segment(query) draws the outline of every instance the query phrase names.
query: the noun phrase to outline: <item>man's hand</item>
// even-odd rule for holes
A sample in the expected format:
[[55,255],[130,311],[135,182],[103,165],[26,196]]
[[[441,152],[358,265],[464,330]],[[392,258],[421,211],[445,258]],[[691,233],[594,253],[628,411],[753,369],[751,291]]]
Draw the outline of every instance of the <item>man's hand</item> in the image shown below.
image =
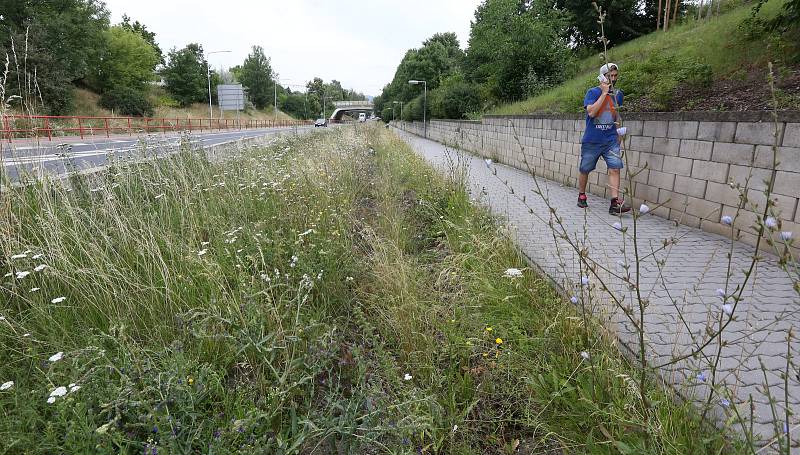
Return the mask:
[[610,83],[605,82],[601,82],[599,86],[601,89],[602,95],[604,95],[608,94],[609,91],[611,86]]

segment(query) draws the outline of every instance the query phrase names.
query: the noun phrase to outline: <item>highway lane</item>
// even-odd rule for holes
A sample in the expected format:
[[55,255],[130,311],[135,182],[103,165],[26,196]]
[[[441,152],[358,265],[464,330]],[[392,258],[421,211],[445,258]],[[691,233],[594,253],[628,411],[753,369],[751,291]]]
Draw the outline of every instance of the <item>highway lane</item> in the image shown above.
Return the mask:
[[19,181],[20,175],[38,175],[47,174],[55,176],[67,174],[71,171],[93,168],[105,165],[114,160],[142,157],[145,153],[149,156],[162,155],[176,150],[184,138],[188,139],[194,147],[201,147],[205,148],[240,139],[306,130],[312,127],[301,127],[267,128],[250,130],[184,134],[176,133],[154,133],[131,137],[120,136],[82,141],[78,138],[61,138],[42,142],[38,145],[28,144],[2,144],[2,165],[11,182]]

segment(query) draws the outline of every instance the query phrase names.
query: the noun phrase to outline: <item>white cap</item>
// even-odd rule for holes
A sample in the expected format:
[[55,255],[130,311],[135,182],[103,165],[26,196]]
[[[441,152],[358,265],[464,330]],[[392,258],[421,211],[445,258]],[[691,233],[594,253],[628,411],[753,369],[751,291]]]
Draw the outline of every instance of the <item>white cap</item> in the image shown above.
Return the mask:
[[619,70],[619,66],[616,64],[612,62],[605,64],[600,68],[600,73],[601,75],[605,75],[607,73],[611,70]]

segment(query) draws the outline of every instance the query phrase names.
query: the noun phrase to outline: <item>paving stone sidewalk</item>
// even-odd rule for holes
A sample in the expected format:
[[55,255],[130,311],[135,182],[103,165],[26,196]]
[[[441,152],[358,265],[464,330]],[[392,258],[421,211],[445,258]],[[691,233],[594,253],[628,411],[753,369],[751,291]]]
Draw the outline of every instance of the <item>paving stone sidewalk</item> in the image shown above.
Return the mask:
[[[721,348],[716,338],[698,355],[660,369],[663,379],[672,383],[681,395],[700,403],[708,399],[712,365],[721,349],[715,382],[712,412],[721,420],[730,415],[734,405],[750,420],[749,399],[753,400],[753,428],[762,443],[781,431],[786,414],[783,373],[787,370],[787,352],[791,357],[787,392],[789,407],[796,415],[789,416],[794,452],[800,453],[800,344],[800,299],[789,274],[780,267],[775,256],[767,254],[758,263],[733,314],[733,319],[723,332],[726,345]],[[623,281],[626,271],[622,264],[630,264],[630,275],[634,277],[633,222],[630,213],[620,218],[608,214],[608,201],[589,194],[589,210],[576,208],[577,189],[540,178],[535,179],[528,173],[505,165],[487,164],[484,159],[465,152],[457,152],[468,167],[468,182],[473,196],[506,220],[524,254],[568,294],[586,296],[586,288],[581,289],[581,269],[573,250],[564,239],[555,240],[549,227],[550,213],[542,197],[535,193],[536,182],[555,208],[571,238],[586,242],[591,259],[598,264],[597,276],[584,271],[582,275],[591,275],[592,310],[618,337],[624,349],[638,353],[638,333],[629,319],[600,287],[601,279],[621,303],[634,309],[634,319],[638,321],[638,308],[634,293]],[[649,256],[640,261],[640,286],[642,298],[649,302],[645,315],[646,350],[651,365],[661,365],[696,350],[710,339],[709,332],[728,319],[717,289],[727,289],[728,295],[743,281],[744,273],[751,265],[754,248],[718,235],[674,223],[648,214],[637,219],[637,234],[640,256]],[[456,150],[405,132],[394,130],[419,154],[443,172],[456,157]],[[776,398],[774,405],[780,423],[775,427],[769,395]],[[664,249],[664,239],[675,239],[676,243]],[[786,340],[790,328],[794,334],[790,348]],[[622,233],[614,224],[618,221],[626,231]],[[728,276],[728,253],[732,256]]]

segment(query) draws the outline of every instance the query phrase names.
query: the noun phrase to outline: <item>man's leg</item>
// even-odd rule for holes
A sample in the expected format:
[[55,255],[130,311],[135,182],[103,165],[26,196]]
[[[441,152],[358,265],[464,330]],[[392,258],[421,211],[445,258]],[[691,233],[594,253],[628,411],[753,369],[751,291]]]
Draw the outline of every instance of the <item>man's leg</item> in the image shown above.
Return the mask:
[[579,193],[585,193],[588,180],[588,173],[579,172],[579,179],[578,183]]
[[608,179],[611,192],[611,198],[618,198],[619,194],[620,176],[620,169],[608,169]]

